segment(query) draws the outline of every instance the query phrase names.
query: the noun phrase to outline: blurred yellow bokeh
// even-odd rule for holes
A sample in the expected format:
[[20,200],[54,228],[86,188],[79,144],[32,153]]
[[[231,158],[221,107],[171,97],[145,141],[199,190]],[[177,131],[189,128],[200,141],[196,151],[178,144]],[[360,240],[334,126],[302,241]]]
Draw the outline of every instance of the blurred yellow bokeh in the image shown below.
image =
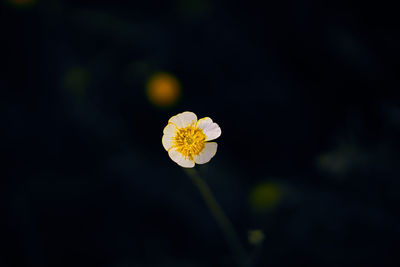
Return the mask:
[[85,94],[90,81],[90,73],[85,68],[80,66],[76,66],[71,68],[66,71],[63,78],[63,82],[64,88],[72,94],[76,96],[82,96]]
[[160,107],[169,107],[174,105],[178,101],[181,94],[181,87],[179,82],[177,78],[170,74],[164,72],[160,72],[152,75],[148,80],[146,86],[146,91],[150,102],[154,105]]
[[36,0],[7,0],[8,3],[13,5],[16,6],[23,7],[27,7],[35,4],[36,2]]
[[280,201],[282,197],[282,189],[280,185],[275,183],[269,182],[263,182],[253,187],[249,195],[249,204],[252,211],[256,213],[263,213],[268,211],[275,207]]
[[210,1],[206,0],[181,0],[179,1],[178,2],[178,8],[180,12],[182,17],[199,18],[204,17],[210,14],[211,5]]
[[265,236],[262,230],[256,229],[258,230],[252,230],[248,231],[248,242],[252,245],[256,245],[254,246],[260,245],[263,241]]

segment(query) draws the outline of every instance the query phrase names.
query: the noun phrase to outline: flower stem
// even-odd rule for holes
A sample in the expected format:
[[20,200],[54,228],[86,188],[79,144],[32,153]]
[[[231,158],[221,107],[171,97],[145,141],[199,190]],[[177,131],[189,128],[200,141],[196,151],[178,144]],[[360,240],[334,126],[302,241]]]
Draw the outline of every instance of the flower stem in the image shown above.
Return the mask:
[[236,259],[238,266],[244,266],[245,251],[232,224],[216,200],[207,184],[201,177],[197,171],[193,168],[184,168],[185,171],[200,192],[208,207],[223,232],[228,243]]

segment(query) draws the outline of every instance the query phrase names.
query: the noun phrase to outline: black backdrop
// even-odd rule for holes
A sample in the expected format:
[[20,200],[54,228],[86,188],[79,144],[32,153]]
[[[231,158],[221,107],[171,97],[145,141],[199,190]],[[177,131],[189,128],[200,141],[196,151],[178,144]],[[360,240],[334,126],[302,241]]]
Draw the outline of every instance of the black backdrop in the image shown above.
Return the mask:
[[[0,237],[0,266],[233,266],[232,257],[223,236],[197,190],[179,167],[169,159],[161,144],[162,130],[171,116],[186,110],[194,111],[199,117],[209,116],[222,127],[222,135],[218,140],[218,152],[211,162],[198,168],[233,224],[249,253],[255,248],[246,242],[248,230],[261,229],[265,236],[254,266],[398,266],[400,229],[398,211],[400,184],[399,152],[400,110],[398,67],[400,42],[398,9],[390,1],[264,1],[212,1],[206,0],[168,1],[130,1],[4,0],[0,5],[1,50],[0,65],[1,154],[3,154],[0,191],[1,222]],[[146,95],[146,81],[159,70],[177,77],[182,89],[180,101],[171,106],[162,108],[150,103]]]

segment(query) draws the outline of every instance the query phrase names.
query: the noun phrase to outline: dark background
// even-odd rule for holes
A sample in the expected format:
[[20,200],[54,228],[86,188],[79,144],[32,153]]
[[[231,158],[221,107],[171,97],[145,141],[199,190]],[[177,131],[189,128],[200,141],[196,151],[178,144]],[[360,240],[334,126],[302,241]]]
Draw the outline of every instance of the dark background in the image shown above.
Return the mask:
[[[0,266],[178,266],[234,266],[230,251],[219,228],[197,190],[179,166],[172,162],[161,144],[162,130],[171,116],[187,110],[195,112],[199,118],[209,116],[222,127],[217,154],[210,163],[197,167],[232,222],[249,254],[255,249],[247,240],[248,230],[261,229],[266,237],[255,260],[255,266],[400,266],[399,248],[400,156],[398,152],[400,127],[400,107],[398,66],[400,59],[399,11],[390,1],[265,1],[262,5],[256,0],[242,1],[181,0],[165,2],[156,0],[131,1],[3,0],[0,5],[0,67],[1,152],[0,219]],[[182,87],[181,99],[172,106],[162,108],[150,103],[145,93],[146,81],[159,70],[169,73],[178,79]]]

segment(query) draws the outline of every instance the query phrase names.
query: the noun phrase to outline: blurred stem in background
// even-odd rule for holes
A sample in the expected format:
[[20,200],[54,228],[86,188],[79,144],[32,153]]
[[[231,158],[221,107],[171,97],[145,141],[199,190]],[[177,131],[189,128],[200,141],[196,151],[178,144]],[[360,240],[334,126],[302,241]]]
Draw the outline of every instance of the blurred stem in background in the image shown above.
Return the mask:
[[238,266],[249,266],[245,262],[246,253],[231,222],[225,214],[213,195],[207,184],[201,177],[197,171],[193,168],[183,168],[186,173],[193,182],[198,189],[203,197],[208,207],[215,218],[220,227],[223,232],[228,243],[237,262]]

